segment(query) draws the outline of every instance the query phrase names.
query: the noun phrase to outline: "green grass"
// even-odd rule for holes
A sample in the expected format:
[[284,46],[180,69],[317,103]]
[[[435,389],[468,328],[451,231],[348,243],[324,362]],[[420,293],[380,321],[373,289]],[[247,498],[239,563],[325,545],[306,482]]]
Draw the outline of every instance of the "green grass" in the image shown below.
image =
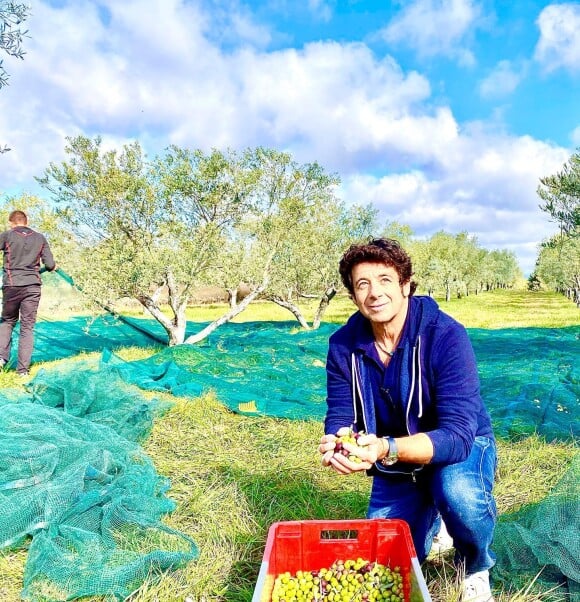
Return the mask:
[[[206,396],[195,405],[181,399],[169,415],[157,423],[146,447],[161,473],[170,476],[172,481],[171,495],[178,503],[178,508],[168,520],[172,526],[189,534],[200,543],[201,561],[174,575],[169,575],[136,600],[182,600],[188,595],[194,599],[242,601],[251,599],[268,526],[277,521],[304,519],[348,519],[364,517],[370,489],[370,480],[361,474],[343,479],[320,466],[316,446],[323,429],[316,423],[240,417],[227,412],[212,396]],[[567,468],[573,448],[566,445],[547,445],[534,437],[515,444],[501,443],[500,452],[503,465],[515,468],[500,472],[497,487],[498,506],[502,511],[513,510],[543,497]],[[443,585],[450,591],[449,581],[442,583],[433,572],[438,565],[434,564],[426,573],[434,599],[448,600],[438,596]],[[448,567],[448,574],[453,582],[453,571]],[[544,469],[549,457],[550,472]],[[169,599],[170,592],[177,595]]]
[[[496,329],[526,327],[531,326],[556,328],[576,325],[580,324],[580,310],[570,301],[558,293],[544,291],[532,293],[524,290],[496,290],[458,299],[454,297],[448,302],[436,295],[435,299],[443,310],[457,319],[467,327]],[[262,301],[253,303],[233,320],[233,322],[295,320],[290,312],[273,303]],[[330,304],[324,316],[325,321],[330,322],[343,323],[356,309],[352,301],[345,295],[338,295]],[[187,319],[196,322],[204,322],[213,320],[223,315],[228,309],[227,304],[191,305],[187,311]],[[310,323],[316,310],[316,303],[310,302],[299,306]]]
[[570,326],[578,326],[580,322],[580,311],[575,304],[561,295],[554,292],[531,292],[520,290],[497,290],[458,299],[452,299],[448,302],[437,298],[442,309],[457,319],[468,327],[490,329],[528,327],[558,328]]
[[[159,579],[151,578],[130,598],[131,602],[247,602],[251,599],[262,558],[267,530],[273,522],[298,519],[348,519],[364,517],[370,489],[370,479],[361,474],[344,479],[321,467],[316,447],[323,428],[320,423],[241,416],[229,412],[212,393],[193,400],[163,396],[175,402],[172,409],[157,421],[144,447],[160,473],[171,479],[170,497],[177,502],[177,509],[165,519],[168,525],[192,537],[198,544],[200,555],[198,560]],[[517,442],[499,442],[500,467],[496,488],[496,497],[500,512],[509,512],[542,499],[567,468],[577,449],[571,444],[548,444],[536,436]],[[560,327],[579,323],[579,309],[556,294],[515,291],[497,291],[440,304],[469,327],[518,327],[529,326]],[[448,558],[430,560],[423,568],[434,602],[454,602],[458,595],[456,574]],[[11,602],[19,601],[26,551],[0,553],[0,601]],[[290,314],[270,304],[257,304],[240,316],[239,320],[290,320]],[[326,319],[341,322],[354,310],[348,297],[332,302]],[[189,309],[189,319],[206,322],[223,313],[224,306],[200,307]],[[543,597],[529,592],[500,593],[496,597],[496,602],[533,602]],[[124,359],[131,360],[148,356],[152,350],[130,348],[119,352]],[[0,387],[22,387],[12,373],[0,373]],[[97,602],[105,602],[105,598],[89,598]]]

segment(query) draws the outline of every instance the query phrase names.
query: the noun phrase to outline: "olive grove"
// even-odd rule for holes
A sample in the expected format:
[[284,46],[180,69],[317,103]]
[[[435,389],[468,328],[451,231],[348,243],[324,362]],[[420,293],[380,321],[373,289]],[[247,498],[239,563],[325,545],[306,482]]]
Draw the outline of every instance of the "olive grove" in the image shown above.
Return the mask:
[[498,288],[511,288],[522,278],[515,254],[506,250],[488,250],[480,247],[476,238],[464,232],[454,235],[440,231],[425,240],[411,240],[408,246],[412,257],[417,281],[422,289],[431,296],[437,291],[443,291],[447,302],[454,293],[457,297],[468,296],[472,291],[476,294],[484,290],[488,291]]
[[[260,148],[237,152],[188,150],[172,146],[150,162],[137,142],[123,146],[123,150],[104,149],[100,138],[90,139],[81,136],[68,139],[66,162],[50,164],[38,182],[52,194],[59,218],[69,225],[80,245],[79,260],[67,268],[81,288],[101,305],[110,306],[123,297],[136,299],[165,329],[170,345],[197,342],[244,310],[254,298],[267,298],[289,309],[303,325],[307,325],[296,301],[306,294],[320,298],[318,322],[337,286],[334,268],[340,251],[348,241],[349,232],[361,233],[351,225],[367,216],[345,211],[333,194],[338,178],[328,174],[317,164],[298,165],[287,153]],[[186,308],[194,288],[206,284],[219,285],[230,292],[230,309],[211,324],[186,339]],[[167,289],[169,316],[155,291]],[[242,283],[251,291],[238,303],[238,289]]]
[[[119,148],[105,149],[101,139],[81,136],[67,139],[65,162],[51,163],[37,180],[51,194],[58,223],[66,225],[77,246],[60,262],[81,289],[101,307],[111,308],[126,299],[133,299],[165,329],[169,345],[198,342],[245,310],[254,299],[268,300],[285,309],[306,329],[318,327],[331,300],[342,288],[337,268],[340,257],[349,245],[376,235],[397,237],[411,252],[419,282],[430,294],[443,289],[448,300],[454,291],[458,296],[498,286],[511,286],[520,273],[514,257],[505,251],[485,251],[466,232],[454,236],[440,231],[427,240],[414,240],[410,226],[393,222],[380,226],[374,206],[348,205],[336,197],[337,175],[329,174],[317,163],[298,164],[288,153],[260,147],[243,151],[193,150],[172,146],[150,160],[137,141]],[[186,310],[196,289],[209,285],[227,291],[230,302],[223,315],[193,334],[186,335]],[[315,305],[310,323],[302,308]]]

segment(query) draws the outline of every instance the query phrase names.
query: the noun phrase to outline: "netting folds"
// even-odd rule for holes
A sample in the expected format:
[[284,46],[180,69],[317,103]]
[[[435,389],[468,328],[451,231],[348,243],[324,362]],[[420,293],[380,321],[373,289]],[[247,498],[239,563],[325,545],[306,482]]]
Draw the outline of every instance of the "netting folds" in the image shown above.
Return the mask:
[[174,509],[174,503],[166,495],[170,481],[159,476],[137,442],[148,434],[153,418],[165,408],[155,401],[147,403],[127,387],[116,374],[102,370],[93,370],[78,364],[74,370],[38,374],[32,386],[32,395],[0,399],[0,548],[17,547],[30,541],[22,598],[35,601],[69,600],[88,595],[107,595],[123,599],[140,586],[148,576],[180,566],[198,556],[194,540],[165,526],[161,517]]
[[534,578],[547,588],[553,588],[556,595],[568,595],[570,600],[580,600],[580,514],[579,510],[580,456],[577,455],[568,471],[547,497],[540,502],[523,508],[517,512],[500,517],[494,544],[494,550],[497,556],[496,577],[512,588],[526,589]]
[[[70,600],[87,595],[129,596],[148,576],[179,566],[198,557],[196,544],[187,535],[167,529],[161,518],[175,507],[167,495],[170,481],[158,475],[139,444],[148,435],[154,419],[167,409],[167,404],[145,398],[139,390],[164,391],[193,399],[211,388],[228,408],[242,414],[321,420],[325,412],[325,360],[329,335],[339,326],[325,324],[315,333],[298,330],[295,322],[225,324],[200,344],[163,348],[157,343],[164,333],[152,320],[119,321],[109,315],[98,319],[42,320],[37,325],[34,361],[65,358],[86,351],[102,351],[101,358],[37,372],[27,395],[5,390],[0,395],[0,548],[29,545],[22,596],[34,602]],[[580,432],[579,416],[580,368],[580,327],[558,329],[470,330],[481,374],[482,390],[498,435],[513,438],[539,433],[549,440],[576,440]],[[558,486],[541,502],[500,518],[494,544],[499,561],[493,574],[507,586],[530,583],[539,572],[544,584],[561,586],[559,592],[579,596],[580,520],[578,502],[580,463],[578,456]],[[110,350],[124,346],[149,347],[152,355],[145,360],[126,362]],[[61,299],[62,292],[44,295],[44,304]],[[204,325],[190,324],[191,333]]]

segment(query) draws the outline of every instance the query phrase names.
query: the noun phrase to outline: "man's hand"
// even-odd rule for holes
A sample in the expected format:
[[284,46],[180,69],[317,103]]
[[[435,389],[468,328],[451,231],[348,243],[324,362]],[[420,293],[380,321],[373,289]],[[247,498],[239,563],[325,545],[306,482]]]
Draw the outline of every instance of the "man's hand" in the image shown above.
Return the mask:
[[47,272],[54,272],[58,270],[58,267],[55,263],[55,266],[51,269],[47,268],[44,264],[39,270],[40,275],[41,274]]
[[[322,465],[330,467],[340,474],[349,474],[367,470],[374,464],[382,450],[383,442],[374,435],[361,435],[358,439],[356,444],[346,442],[342,443],[342,447],[350,453],[347,455],[335,452],[336,443],[338,438],[349,434],[351,428],[347,427],[343,427],[334,435],[324,435],[321,439],[319,447],[319,451],[322,455]],[[360,458],[359,462],[348,458],[354,456]]]

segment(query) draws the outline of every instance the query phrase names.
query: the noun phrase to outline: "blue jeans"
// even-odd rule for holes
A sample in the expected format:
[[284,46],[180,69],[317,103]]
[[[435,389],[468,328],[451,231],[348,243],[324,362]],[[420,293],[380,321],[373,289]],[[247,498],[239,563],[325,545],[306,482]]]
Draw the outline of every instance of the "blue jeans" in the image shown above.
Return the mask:
[[433,538],[438,532],[442,518],[453,541],[456,552],[456,563],[465,563],[466,575],[489,569],[495,564],[495,557],[490,548],[492,542],[497,513],[492,491],[497,460],[495,442],[488,437],[476,437],[470,456],[463,462],[450,465],[428,465],[418,473],[416,483],[410,478],[374,476],[367,518],[396,518],[405,520],[410,527],[418,560],[423,563],[431,548]]

